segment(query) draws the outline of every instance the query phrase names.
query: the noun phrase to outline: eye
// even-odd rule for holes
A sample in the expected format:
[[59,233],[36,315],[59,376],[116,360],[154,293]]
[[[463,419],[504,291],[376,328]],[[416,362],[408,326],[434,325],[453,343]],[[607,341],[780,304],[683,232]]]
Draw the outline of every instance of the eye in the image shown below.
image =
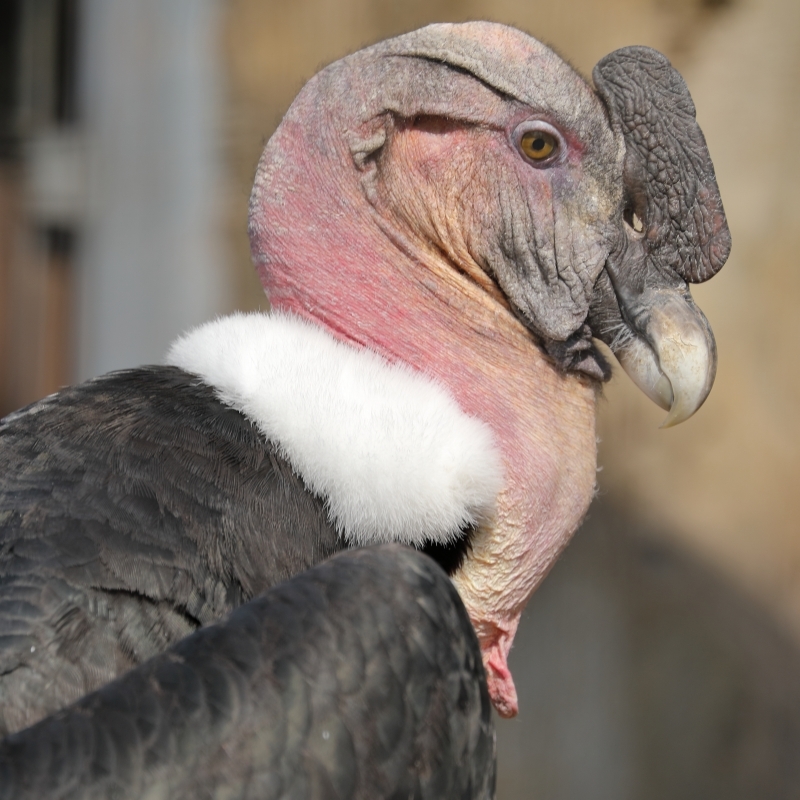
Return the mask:
[[530,158],[534,160],[542,160],[547,158],[558,148],[558,143],[554,136],[545,131],[536,130],[527,132],[520,138],[520,146],[524,153]]
[[552,160],[559,152],[562,146],[561,139],[555,129],[543,122],[533,123],[528,122],[523,124],[517,131],[515,136],[520,150],[531,161],[540,163]]

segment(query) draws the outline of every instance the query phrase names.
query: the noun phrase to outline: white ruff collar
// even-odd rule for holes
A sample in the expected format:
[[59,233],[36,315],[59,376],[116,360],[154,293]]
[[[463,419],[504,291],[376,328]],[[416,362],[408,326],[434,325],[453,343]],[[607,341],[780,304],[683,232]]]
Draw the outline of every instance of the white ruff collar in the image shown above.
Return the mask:
[[501,461],[488,425],[462,412],[450,394],[436,382],[402,364],[390,364],[373,352],[341,343],[320,328],[291,315],[275,312],[268,314],[236,314],[202,325],[179,338],[172,346],[165,362],[194,374],[216,389],[219,400],[246,415],[287,459],[311,491],[325,499],[332,520],[348,542],[356,544],[396,541],[419,545],[426,541],[445,543],[453,540],[464,526],[482,523],[492,515],[496,496],[502,485]]

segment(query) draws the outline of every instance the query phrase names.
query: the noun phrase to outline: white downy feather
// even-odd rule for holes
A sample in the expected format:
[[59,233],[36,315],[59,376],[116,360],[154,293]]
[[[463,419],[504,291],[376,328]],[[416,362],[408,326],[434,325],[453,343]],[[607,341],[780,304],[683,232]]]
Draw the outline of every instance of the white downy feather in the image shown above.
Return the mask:
[[466,525],[480,523],[491,516],[502,481],[501,461],[488,425],[464,413],[447,391],[431,379],[401,364],[390,364],[373,352],[343,344],[320,328],[291,315],[274,312],[270,314],[235,314],[200,326],[176,340],[165,361],[194,374],[215,388],[219,398],[251,419],[269,440],[275,443],[312,492],[326,499],[330,515],[342,535],[353,544],[395,541],[418,545],[428,540],[446,544]]

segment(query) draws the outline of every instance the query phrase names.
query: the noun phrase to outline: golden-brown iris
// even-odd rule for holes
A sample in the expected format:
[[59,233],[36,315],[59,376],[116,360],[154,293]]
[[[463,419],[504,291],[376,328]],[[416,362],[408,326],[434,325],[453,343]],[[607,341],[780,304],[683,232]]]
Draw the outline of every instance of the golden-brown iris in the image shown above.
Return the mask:
[[559,143],[556,137],[547,131],[539,129],[525,131],[520,140],[520,147],[526,156],[535,161],[541,161],[547,159],[556,152]]

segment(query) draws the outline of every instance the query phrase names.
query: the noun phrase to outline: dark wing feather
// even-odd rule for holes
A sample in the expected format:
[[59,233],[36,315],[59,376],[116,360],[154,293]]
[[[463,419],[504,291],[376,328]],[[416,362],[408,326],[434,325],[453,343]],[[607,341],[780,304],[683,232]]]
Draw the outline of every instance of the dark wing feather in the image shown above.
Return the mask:
[[494,789],[494,732],[478,642],[456,590],[438,566],[426,556],[393,544],[340,555],[235,610],[225,622],[202,629],[162,654],[62,712],[6,739],[0,746],[0,799],[173,797],[177,798],[408,798],[490,798]]
[[329,522],[322,501],[311,495],[286,463],[246,417],[220,403],[211,388],[178,368],[150,367],[116,373],[64,390],[0,422],[0,734],[21,728],[103,684],[271,586],[316,564],[344,546]]

